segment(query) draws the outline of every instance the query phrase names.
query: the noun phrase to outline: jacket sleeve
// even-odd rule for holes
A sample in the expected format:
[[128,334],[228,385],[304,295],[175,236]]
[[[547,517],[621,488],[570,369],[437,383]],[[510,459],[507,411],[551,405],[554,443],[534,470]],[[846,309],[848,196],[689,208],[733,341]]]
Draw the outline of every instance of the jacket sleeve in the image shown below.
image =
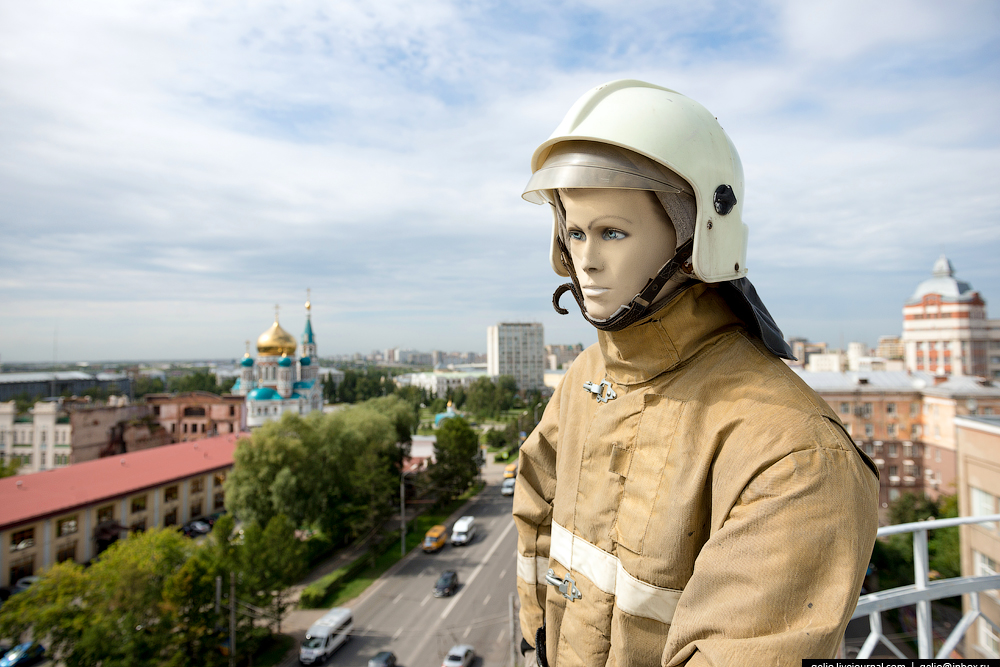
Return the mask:
[[519,618],[523,637],[533,646],[537,631],[544,623],[544,613],[547,585],[544,578],[548,567],[553,502],[556,484],[556,457],[561,388],[566,378],[552,396],[539,423],[520,448],[518,472],[513,501],[513,516],[518,533],[517,558],[517,589],[520,601]]
[[758,665],[800,666],[802,658],[833,658],[854,608],[872,551],[877,527],[878,481],[852,446],[837,448],[820,447],[789,453],[752,477],[720,524],[716,519],[723,508],[713,507],[713,529],[695,561],[693,572],[679,600],[668,634],[662,664],[667,667]]

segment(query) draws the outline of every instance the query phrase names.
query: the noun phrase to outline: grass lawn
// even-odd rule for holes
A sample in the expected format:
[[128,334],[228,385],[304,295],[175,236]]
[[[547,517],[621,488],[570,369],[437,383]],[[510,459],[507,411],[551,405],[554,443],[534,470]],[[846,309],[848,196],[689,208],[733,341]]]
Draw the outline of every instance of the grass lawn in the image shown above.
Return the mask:
[[[374,557],[372,564],[352,577],[345,579],[337,589],[324,599],[320,607],[329,608],[340,606],[357,597],[393,565],[401,559],[399,538],[384,546],[384,552]],[[432,513],[425,513],[408,523],[406,539],[406,551],[409,552],[421,544],[425,534],[432,526],[441,524],[455,511],[485,487],[481,482],[476,484],[446,506]]]

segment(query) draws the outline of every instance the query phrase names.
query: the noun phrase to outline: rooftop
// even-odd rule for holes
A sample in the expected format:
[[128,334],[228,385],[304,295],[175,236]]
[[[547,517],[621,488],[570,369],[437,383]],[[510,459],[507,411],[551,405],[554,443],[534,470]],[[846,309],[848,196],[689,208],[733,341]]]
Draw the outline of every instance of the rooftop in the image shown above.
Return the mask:
[[177,480],[231,466],[239,433],[221,436],[113,456],[28,475],[21,475],[0,479],[0,530],[71,511],[76,508],[114,499]]
[[945,397],[964,396],[981,396],[1000,397],[1000,386],[975,376],[949,376],[943,381],[936,384],[935,374],[922,371],[858,371],[836,372],[811,372],[796,368],[792,369],[814,390],[821,393],[877,392],[918,392],[929,395]]

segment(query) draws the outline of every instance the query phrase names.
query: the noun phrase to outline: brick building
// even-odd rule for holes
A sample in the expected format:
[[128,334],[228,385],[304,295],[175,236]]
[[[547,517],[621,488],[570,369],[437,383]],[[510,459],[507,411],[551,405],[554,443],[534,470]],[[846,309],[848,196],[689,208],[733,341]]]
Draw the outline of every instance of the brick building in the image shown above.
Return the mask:
[[152,417],[170,436],[173,442],[185,442],[222,434],[237,433],[247,430],[246,413],[246,404],[243,396],[235,395],[219,396],[210,392],[195,391],[176,394],[149,394],[145,396],[146,405],[151,411]]

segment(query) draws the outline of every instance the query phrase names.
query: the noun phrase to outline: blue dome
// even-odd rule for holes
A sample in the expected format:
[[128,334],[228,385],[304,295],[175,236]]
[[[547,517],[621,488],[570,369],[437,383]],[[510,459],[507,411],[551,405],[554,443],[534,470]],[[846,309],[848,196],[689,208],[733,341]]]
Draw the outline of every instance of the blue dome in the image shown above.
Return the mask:
[[271,400],[281,398],[273,388],[267,387],[260,387],[249,392],[247,398],[251,400]]
[[252,358],[248,356],[247,356],[243,358],[241,362],[241,366],[246,367],[251,367],[255,364]]
[[288,356],[283,356],[280,360],[278,364],[281,367],[290,367],[291,365],[291,360]]
[[300,365],[305,366],[307,366],[311,365],[311,359],[309,356],[305,356],[300,359]]

